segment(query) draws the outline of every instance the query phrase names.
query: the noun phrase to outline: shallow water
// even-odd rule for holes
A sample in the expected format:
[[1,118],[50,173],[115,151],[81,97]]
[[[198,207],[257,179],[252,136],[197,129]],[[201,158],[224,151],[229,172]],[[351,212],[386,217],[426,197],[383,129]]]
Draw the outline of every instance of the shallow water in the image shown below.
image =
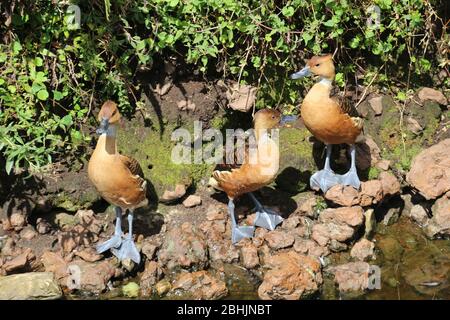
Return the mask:
[[[403,216],[398,222],[390,226],[378,225],[374,240],[376,244],[376,259],[368,263],[381,267],[381,288],[365,292],[339,293],[336,286],[331,278],[324,275],[324,285],[321,293],[314,299],[389,299],[393,300],[402,299],[443,299],[450,300],[450,240],[430,240],[426,238],[419,227]],[[258,299],[257,292],[260,282],[256,276],[241,267],[232,265],[224,265],[225,279],[229,292],[228,296],[223,299],[247,300]],[[98,297],[72,295],[67,299],[127,299],[122,296],[120,287]],[[340,263],[350,262],[348,252],[343,253],[335,254],[331,259]],[[169,297],[173,299],[184,297]],[[138,283],[138,278],[133,280]]]

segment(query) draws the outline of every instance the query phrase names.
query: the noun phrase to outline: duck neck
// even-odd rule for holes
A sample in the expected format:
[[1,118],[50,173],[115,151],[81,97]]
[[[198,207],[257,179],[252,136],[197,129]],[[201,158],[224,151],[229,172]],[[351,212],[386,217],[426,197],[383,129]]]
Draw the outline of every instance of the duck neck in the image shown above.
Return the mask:
[[255,137],[258,144],[259,142],[261,137],[268,137],[268,129],[264,126],[258,123],[255,123],[254,131],[255,135]]
[[115,125],[110,125],[106,133],[101,134],[97,144],[96,148],[110,155],[114,155],[117,153],[117,149],[116,134],[117,130]]
[[321,77],[319,83],[323,85],[331,88],[332,86],[332,80],[324,77]]

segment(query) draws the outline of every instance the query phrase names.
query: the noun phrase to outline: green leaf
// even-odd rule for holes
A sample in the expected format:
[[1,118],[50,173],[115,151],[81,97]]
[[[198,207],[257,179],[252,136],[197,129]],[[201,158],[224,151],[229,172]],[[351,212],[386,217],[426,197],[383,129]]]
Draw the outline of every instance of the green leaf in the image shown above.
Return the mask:
[[37,98],[40,100],[44,101],[48,99],[49,95],[48,91],[45,89],[40,90],[37,94]]
[[22,46],[19,41],[15,41],[13,44],[13,51],[16,56],[22,49]]
[[406,93],[405,93],[401,91],[400,90],[397,94],[397,99],[401,101],[405,101],[407,97]]
[[283,15],[287,17],[289,17],[293,16],[293,15],[295,11],[295,9],[291,6],[285,6],[287,7],[283,7],[282,12]]
[[54,100],[59,101],[64,97],[63,93],[57,90],[54,90],[53,92],[53,96]]
[[10,85],[7,87],[10,92],[14,94],[17,90],[15,86],[14,85]]
[[14,164],[14,161],[12,159],[8,159],[6,162],[5,169],[6,173],[9,175]]
[[313,37],[313,35],[309,34],[311,33],[303,32],[302,35],[302,37],[306,45]]

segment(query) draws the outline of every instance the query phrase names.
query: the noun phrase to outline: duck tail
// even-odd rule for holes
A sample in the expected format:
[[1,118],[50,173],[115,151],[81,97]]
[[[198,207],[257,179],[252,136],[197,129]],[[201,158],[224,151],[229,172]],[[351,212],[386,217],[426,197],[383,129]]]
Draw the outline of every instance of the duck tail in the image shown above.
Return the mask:
[[222,190],[222,187],[221,189],[218,181],[217,176],[220,175],[220,171],[214,171],[208,182],[208,186],[210,186],[215,189],[218,190]]

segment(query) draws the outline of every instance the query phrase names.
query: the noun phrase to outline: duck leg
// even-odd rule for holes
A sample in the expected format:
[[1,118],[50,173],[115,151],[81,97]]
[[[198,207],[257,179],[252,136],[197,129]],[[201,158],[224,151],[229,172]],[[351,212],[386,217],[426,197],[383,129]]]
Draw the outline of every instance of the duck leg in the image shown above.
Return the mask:
[[242,239],[245,238],[249,238],[253,237],[254,232],[255,228],[254,226],[238,226],[235,218],[235,214],[234,212],[235,206],[233,200],[234,199],[229,199],[228,208],[232,224],[231,232],[232,234],[232,243],[234,244],[238,242]]
[[256,217],[254,223],[255,226],[257,226],[265,228],[269,230],[274,230],[277,225],[283,221],[283,218],[276,212],[267,208],[264,208],[261,204],[256,198],[254,194],[250,192],[249,195],[252,199],[255,204],[256,208]]
[[324,193],[333,186],[339,184],[340,182],[339,176],[334,173],[330,166],[330,161],[332,149],[332,145],[328,144],[326,146],[326,156],[324,169],[317,172],[311,176],[310,181],[310,185],[312,189],[321,189]]
[[359,190],[361,183],[357,174],[356,165],[356,151],[354,143],[350,148],[351,162],[351,166],[348,172],[340,177],[340,183],[344,185],[348,185],[353,187],[358,190]]
[[122,241],[122,231],[121,227],[122,209],[119,207],[115,207],[116,215],[116,219],[115,230],[114,234],[110,239],[103,243],[96,245],[96,249],[98,253],[102,253],[108,250],[113,248],[117,248],[121,245]]
[[130,259],[137,264],[141,263],[140,262],[140,255],[133,240],[132,226],[133,224],[133,213],[134,212],[130,211],[128,217],[129,231],[126,237],[123,241],[119,249],[113,248],[111,249],[112,253],[120,260]]

